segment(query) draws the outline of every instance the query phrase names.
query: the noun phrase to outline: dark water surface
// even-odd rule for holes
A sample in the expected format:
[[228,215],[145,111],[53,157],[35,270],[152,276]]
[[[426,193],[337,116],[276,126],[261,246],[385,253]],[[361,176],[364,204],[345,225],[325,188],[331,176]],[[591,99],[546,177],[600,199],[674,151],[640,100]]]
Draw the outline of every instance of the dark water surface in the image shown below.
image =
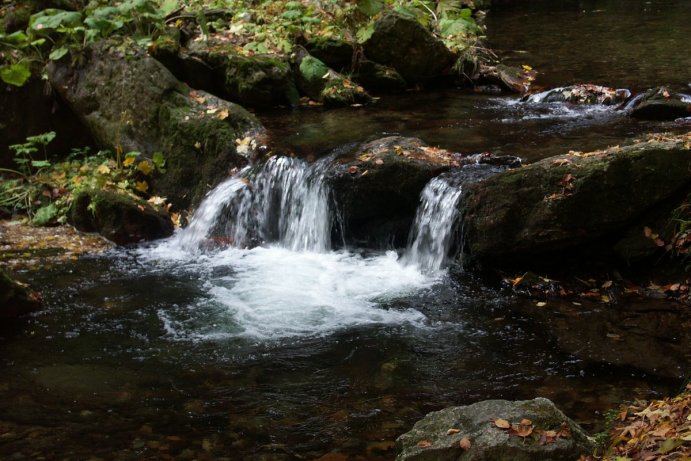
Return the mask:
[[[0,332],[0,459],[35,460],[245,459],[250,460],[392,460],[392,441],[428,411],[490,398],[549,398],[589,429],[598,430],[603,412],[626,399],[656,397],[676,391],[678,385],[623,368],[590,365],[559,351],[546,332],[514,312],[518,300],[461,272],[426,280],[396,266],[395,255],[325,254],[292,253],[276,248],[183,260],[158,258],[148,250],[123,251],[57,266],[47,272],[23,274],[44,293],[46,308],[32,317],[16,332]],[[318,154],[337,145],[389,133],[418,136],[433,144],[464,152],[491,151],[535,160],[553,154],[618,144],[646,132],[684,129],[684,122],[655,123],[630,120],[615,111],[561,106],[530,107],[511,99],[448,91],[382,99],[374,108],[286,112],[263,117],[275,136],[302,154]],[[490,40],[507,58],[542,69],[542,82],[557,84],[587,81],[640,88],[667,82],[681,87],[689,77],[689,53],[681,45],[691,23],[689,1],[582,2],[520,6],[488,17]],[[342,311],[319,310],[320,303],[333,303],[341,297]],[[263,306],[261,317],[247,306]]]

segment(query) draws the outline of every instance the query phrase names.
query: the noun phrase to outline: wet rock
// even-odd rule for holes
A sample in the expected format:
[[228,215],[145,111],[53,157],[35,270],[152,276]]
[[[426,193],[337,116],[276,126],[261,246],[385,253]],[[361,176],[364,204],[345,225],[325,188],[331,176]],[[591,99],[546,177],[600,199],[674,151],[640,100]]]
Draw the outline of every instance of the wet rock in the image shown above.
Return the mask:
[[[532,400],[522,401],[491,400],[483,401],[467,406],[453,407],[430,413],[415,424],[412,430],[399,437],[396,442],[398,454],[396,461],[485,461],[570,461],[578,459],[581,454],[591,454],[596,445],[578,425],[566,416],[548,399],[538,398]],[[508,424],[495,423],[499,419]],[[506,430],[496,425],[507,425]],[[519,436],[517,430],[526,436]]]
[[20,316],[40,309],[41,304],[36,293],[30,290],[28,286],[17,281],[4,271],[0,270],[0,319],[14,319]]
[[326,173],[327,178],[337,204],[347,240],[368,247],[402,246],[406,243],[408,232],[418,206],[420,193],[430,179],[452,168],[457,168],[467,164],[484,163],[515,163],[516,157],[497,158],[488,154],[468,156],[429,146],[417,138],[392,136],[345,148]]
[[631,92],[626,89],[617,89],[591,84],[581,84],[557,88],[524,97],[522,101],[538,103],[553,103],[555,102],[577,104],[592,104],[613,105],[623,103],[630,98]]
[[[159,151],[165,155],[167,172],[150,183],[155,193],[166,197],[178,208],[186,208],[196,203],[234,167],[245,163],[250,150],[239,148],[236,141],[262,132],[261,125],[254,116],[241,107],[201,91],[194,91],[180,82],[158,61],[129,41],[108,40],[97,43],[85,50],[83,64],[74,67],[68,58],[48,65],[49,80],[52,86],[76,113],[101,147],[122,152],[137,151],[148,157]],[[246,142],[243,146],[254,145]]]
[[367,90],[382,93],[396,93],[404,91],[407,86],[406,82],[394,68],[379,64],[372,61],[364,60],[358,64],[357,72],[353,76],[354,80],[363,85]]
[[375,23],[373,33],[363,44],[364,51],[367,58],[379,63],[395,68],[405,80],[410,83],[420,82],[444,75],[454,63],[455,59],[453,53],[447,49],[444,43],[414,19],[392,12],[387,12]]
[[473,75],[472,79],[477,83],[479,82],[482,86],[497,86],[512,92],[523,94],[529,91],[533,82],[537,75],[537,71],[527,68],[521,68],[508,66],[501,64],[494,66],[482,65],[478,66],[477,75]]
[[464,201],[464,221],[467,249],[471,260],[490,265],[531,262],[535,256],[558,258],[564,250],[591,243],[605,237],[615,238],[627,229],[629,224],[660,203],[691,186],[691,175],[688,171],[688,165],[691,160],[691,149],[681,141],[651,141],[621,148],[617,147],[587,154],[575,153],[550,158],[516,169],[507,171],[480,183],[469,186]]
[[168,214],[155,209],[144,200],[136,199],[130,196],[110,191],[93,189],[80,192],[75,198],[68,214],[69,222],[79,230],[87,232],[96,232],[115,243],[121,245],[166,237],[171,235],[174,229],[172,222]]
[[691,117],[691,96],[680,93],[675,93],[664,87],[660,87],[651,89],[636,97],[627,107],[631,116],[639,119],[650,120],[673,120],[677,118],[687,117]]
[[555,339],[561,349],[587,362],[632,367],[657,376],[679,379],[684,378],[691,365],[691,350],[687,347],[691,342],[691,313],[683,306],[665,300],[647,299],[633,299],[618,303],[615,309],[607,305],[598,304],[581,300],[577,306],[566,300],[550,299],[544,307],[536,308],[534,301],[518,304],[520,312],[530,317]]
[[310,55],[303,47],[298,47],[293,55],[296,69],[298,85],[299,89],[312,99],[330,106],[340,106],[358,103],[366,103],[371,101],[371,97],[366,93],[364,89],[347,78],[331,69],[325,63]]

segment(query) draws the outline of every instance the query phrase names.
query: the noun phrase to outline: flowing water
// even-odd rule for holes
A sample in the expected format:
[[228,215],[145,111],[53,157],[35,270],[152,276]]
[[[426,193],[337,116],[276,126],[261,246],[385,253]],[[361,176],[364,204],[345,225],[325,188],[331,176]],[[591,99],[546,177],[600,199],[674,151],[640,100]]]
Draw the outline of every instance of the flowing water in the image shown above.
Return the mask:
[[[69,459],[392,460],[394,439],[430,410],[492,398],[548,397],[589,429],[597,429],[603,412],[628,397],[648,398],[674,392],[679,385],[624,368],[591,365],[561,351],[542,328],[516,312],[520,301],[448,263],[455,246],[464,179],[446,175],[430,182],[423,192],[408,248],[388,252],[339,247],[329,239],[337,218],[322,176],[330,157],[314,162],[278,156],[262,167],[247,168],[217,187],[197,210],[190,226],[164,242],[117,251],[22,275],[42,290],[46,307],[11,332],[0,330],[0,459]],[[529,161],[572,149],[583,150],[617,144],[645,132],[684,129],[685,122],[652,123],[630,120],[614,109],[522,103],[515,98],[481,96],[452,91],[385,98],[373,108],[279,113],[263,117],[278,139],[305,156],[320,156],[339,144],[392,133],[419,136],[431,143],[465,152],[519,154]],[[597,80],[599,71],[615,86],[650,86],[658,82],[685,83],[667,51],[691,21],[688,3],[671,1],[572,2],[568,15],[551,2],[522,4],[520,13],[490,15],[490,35],[507,57],[541,64],[546,77],[560,75],[554,85],[570,83],[557,69],[579,63],[574,81]],[[638,41],[620,41],[624,23],[651,35],[662,20],[671,42],[646,58],[639,81],[628,69],[630,58],[640,59]],[[591,21],[590,38],[613,46],[607,68],[591,67],[591,49],[550,49],[558,44],[583,41],[583,14]],[[556,19],[575,21],[578,27],[555,27]],[[688,60],[688,54],[673,54],[677,60]],[[604,27],[616,17],[616,27]]]

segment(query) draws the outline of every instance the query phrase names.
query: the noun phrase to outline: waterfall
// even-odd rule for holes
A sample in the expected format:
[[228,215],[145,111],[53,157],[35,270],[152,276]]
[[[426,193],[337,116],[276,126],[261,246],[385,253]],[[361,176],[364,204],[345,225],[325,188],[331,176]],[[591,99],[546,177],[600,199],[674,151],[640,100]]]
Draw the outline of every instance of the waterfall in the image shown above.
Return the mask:
[[425,187],[421,193],[420,204],[417,209],[413,226],[409,235],[408,247],[402,258],[403,263],[410,265],[416,265],[424,272],[432,272],[441,269],[446,263],[448,259],[448,254],[454,242],[459,214],[458,204],[462,195],[462,187],[455,181],[451,181],[449,176],[440,176],[432,179]]
[[268,243],[277,243],[281,246],[296,251],[308,251],[323,252],[330,249],[331,217],[328,201],[329,193],[324,180],[324,171],[327,160],[310,165],[302,160],[286,157],[272,157],[259,170],[253,171],[246,169],[236,176],[228,179],[208,194],[192,217],[191,224],[176,236],[176,243],[187,251],[196,250],[211,236],[222,236],[224,241],[236,247],[248,247]]

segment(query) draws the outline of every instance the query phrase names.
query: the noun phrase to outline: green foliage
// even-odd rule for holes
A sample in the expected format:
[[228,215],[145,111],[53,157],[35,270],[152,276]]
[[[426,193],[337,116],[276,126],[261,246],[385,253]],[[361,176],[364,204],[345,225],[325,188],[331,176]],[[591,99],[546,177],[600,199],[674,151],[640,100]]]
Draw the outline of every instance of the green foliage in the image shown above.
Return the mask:
[[31,75],[31,72],[27,63],[25,62],[18,62],[5,67],[0,68],[0,78],[6,83],[15,86],[20,87],[24,85]]
[[[109,151],[101,151],[93,155],[89,155],[88,148],[73,150],[65,161],[52,163],[47,160],[35,160],[34,155],[54,139],[55,133],[49,132],[40,135],[28,137],[27,142],[10,146],[15,152],[15,162],[19,165],[18,170],[0,169],[0,174],[6,177],[0,182],[0,207],[14,211],[27,213],[34,225],[47,225],[57,222],[64,222],[73,198],[82,190],[87,189],[112,190],[138,197],[147,196],[148,184],[146,178],[157,172],[161,174],[165,172],[166,158],[159,152],[153,154],[151,159],[147,159],[138,152],[128,152],[120,164]],[[162,204],[165,200],[155,197],[156,205]]]

